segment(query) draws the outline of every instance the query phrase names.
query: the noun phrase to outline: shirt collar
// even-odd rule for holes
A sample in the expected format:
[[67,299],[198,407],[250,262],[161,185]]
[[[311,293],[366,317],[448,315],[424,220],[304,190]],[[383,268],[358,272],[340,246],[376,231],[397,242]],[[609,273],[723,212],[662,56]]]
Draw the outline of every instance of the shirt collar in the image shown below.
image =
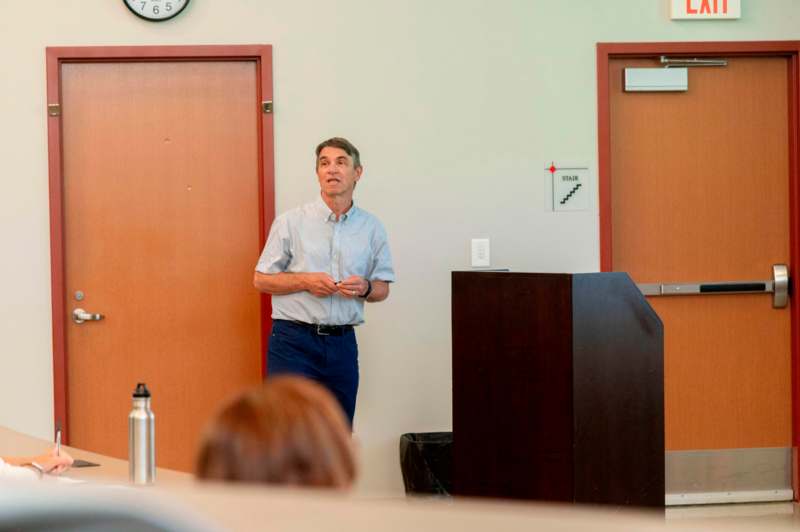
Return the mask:
[[[328,206],[320,196],[314,203],[316,210],[323,220],[328,221],[335,221],[335,214]],[[349,210],[341,215],[340,221],[345,221],[355,215],[358,210],[353,200],[353,202]]]

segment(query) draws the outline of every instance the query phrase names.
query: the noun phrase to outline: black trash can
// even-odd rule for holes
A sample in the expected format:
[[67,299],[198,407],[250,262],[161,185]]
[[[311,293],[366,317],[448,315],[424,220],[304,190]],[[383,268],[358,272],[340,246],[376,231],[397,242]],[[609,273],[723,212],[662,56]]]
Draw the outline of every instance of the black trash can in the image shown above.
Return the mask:
[[428,433],[406,433],[401,436],[399,446],[402,475],[406,494],[450,495],[452,491],[452,432],[430,432]]

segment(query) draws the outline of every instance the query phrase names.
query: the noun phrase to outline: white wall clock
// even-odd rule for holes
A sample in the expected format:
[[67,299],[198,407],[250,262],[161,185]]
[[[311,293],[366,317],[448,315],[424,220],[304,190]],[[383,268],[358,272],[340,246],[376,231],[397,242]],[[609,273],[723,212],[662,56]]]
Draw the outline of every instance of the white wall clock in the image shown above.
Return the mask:
[[182,12],[189,4],[190,0],[123,0],[124,4],[136,15],[146,20],[159,22],[173,18]]

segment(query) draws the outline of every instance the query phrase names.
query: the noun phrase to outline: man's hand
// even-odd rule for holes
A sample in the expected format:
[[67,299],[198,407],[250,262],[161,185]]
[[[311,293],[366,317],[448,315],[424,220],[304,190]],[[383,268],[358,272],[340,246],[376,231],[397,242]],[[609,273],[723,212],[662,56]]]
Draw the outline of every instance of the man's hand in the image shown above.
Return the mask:
[[326,273],[316,272],[312,273],[303,273],[305,289],[313,295],[317,297],[327,297],[337,292],[338,288],[332,277]]
[[363,295],[368,290],[368,283],[364,278],[353,275],[338,283],[338,291],[341,296],[350,299]]

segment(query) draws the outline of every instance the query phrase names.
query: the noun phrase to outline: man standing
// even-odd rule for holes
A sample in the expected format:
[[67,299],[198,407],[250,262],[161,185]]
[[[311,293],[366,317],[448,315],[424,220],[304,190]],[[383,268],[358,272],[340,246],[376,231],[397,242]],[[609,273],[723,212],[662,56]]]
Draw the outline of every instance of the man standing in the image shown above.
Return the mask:
[[358,150],[347,139],[336,137],[322,142],[316,149],[316,170],[320,187],[320,197],[315,201],[280,215],[273,222],[267,242],[256,267],[254,284],[257,289],[272,295],[273,323],[267,358],[268,374],[273,375],[289,373],[303,375],[321,383],[331,390],[342,406],[352,425],[359,377],[357,344],[353,327],[363,323],[364,301],[379,302],[389,297],[389,285],[395,278],[386,233],[380,221],[373,215],[355,206],[351,197],[363,171]]

